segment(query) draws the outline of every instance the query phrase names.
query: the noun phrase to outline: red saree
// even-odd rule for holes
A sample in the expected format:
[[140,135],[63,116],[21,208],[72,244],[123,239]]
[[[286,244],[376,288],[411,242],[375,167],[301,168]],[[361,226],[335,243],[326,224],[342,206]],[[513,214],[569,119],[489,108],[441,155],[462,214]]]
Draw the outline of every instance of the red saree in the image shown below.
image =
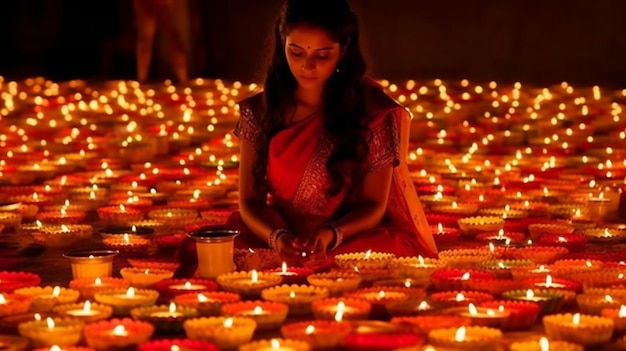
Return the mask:
[[[410,177],[406,161],[410,118],[407,111],[384,94],[383,102],[375,104],[374,118],[370,126],[373,138],[369,144],[370,152],[366,169],[371,172],[393,163],[395,165],[386,214],[380,226],[357,234],[329,254],[372,250],[393,253],[399,256],[437,256],[437,249]],[[286,224],[293,233],[304,233],[312,231],[341,215],[340,209],[350,208],[350,200],[346,198],[346,191],[327,199],[324,193],[330,181],[325,169],[325,164],[333,147],[323,133],[322,118],[315,114],[282,130],[271,140],[267,168],[267,176],[271,194],[271,204],[287,223],[274,223],[278,226]],[[240,119],[233,132],[244,142],[256,143],[260,132],[249,101],[243,101],[240,105]],[[246,228],[239,215],[235,212],[228,222],[242,231],[235,243],[238,248],[266,246]]]

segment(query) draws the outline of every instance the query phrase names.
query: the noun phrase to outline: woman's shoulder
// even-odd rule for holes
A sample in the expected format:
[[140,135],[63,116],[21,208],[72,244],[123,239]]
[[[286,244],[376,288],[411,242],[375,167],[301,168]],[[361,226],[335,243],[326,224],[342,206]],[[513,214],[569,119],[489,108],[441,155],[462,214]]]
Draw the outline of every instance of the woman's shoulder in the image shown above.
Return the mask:
[[264,92],[260,92],[245,98],[239,101],[238,103],[240,107],[240,112],[245,113],[249,113],[256,118],[258,118],[263,110],[264,102],[265,98],[264,97]]
[[383,87],[375,81],[371,79],[369,79],[364,82],[364,96],[366,112],[369,117],[375,119],[392,111],[398,109],[404,109],[406,108],[386,93]]

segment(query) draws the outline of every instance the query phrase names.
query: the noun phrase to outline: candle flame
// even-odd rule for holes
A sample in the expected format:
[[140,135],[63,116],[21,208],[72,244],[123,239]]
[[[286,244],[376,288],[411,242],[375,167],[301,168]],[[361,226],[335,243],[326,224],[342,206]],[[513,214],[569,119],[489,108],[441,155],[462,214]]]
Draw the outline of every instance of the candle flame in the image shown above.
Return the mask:
[[129,233],[124,233],[123,236],[123,238],[126,244],[130,244],[130,238],[128,234]]
[[371,249],[367,251],[365,255],[365,259],[368,260],[370,257],[372,252]]
[[251,273],[251,279],[252,283],[257,283],[258,281],[258,272],[256,270],[252,270]]
[[420,255],[419,254],[418,258],[420,265],[423,266],[425,265],[425,261],[423,257]]
[[477,314],[478,313],[477,309],[473,303],[469,303],[468,308],[470,315],[474,315],[473,316]]
[[53,329],[55,327],[55,323],[53,319],[49,317],[47,317],[46,322],[47,322],[47,326],[49,329]]
[[276,339],[271,339],[270,342],[271,348],[275,350],[279,350],[280,348],[280,342]]
[[545,266],[544,265],[540,265],[539,267],[539,271],[542,272],[545,270]]
[[587,259],[586,263],[585,263],[588,268],[591,268],[592,266],[592,262],[588,260]]
[[56,298],[59,297],[61,290],[62,289],[58,286],[55,286],[53,289],[52,296]]
[[146,268],[144,272],[145,275],[148,275],[149,273],[149,268]]
[[550,288],[553,282],[553,277],[552,279],[551,275],[547,275],[546,278],[546,287],[549,288]]
[[443,232],[443,227],[442,223],[438,223],[438,232],[441,232],[439,233]]
[[3,294],[0,293],[0,304],[6,304],[7,301],[6,300]]
[[526,298],[528,299],[532,299],[534,296],[534,291],[532,289],[528,289],[526,293]]
[[404,283],[404,285],[406,288],[410,288],[411,286],[411,280],[407,278]]
[[611,296],[609,295],[605,295],[605,300],[609,303],[613,303],[613,300]]
[[173,344],[170,348],[170,351],[179,351],[181,350],[179,346],[174,344],[174,346]]
[[458,328],[455,334],[455,341],[458,342],[463,342],[465,339],[466,329],[465,327],[461,327],[459,328]]
[[83,306],[83,311],[86,312],[90,312],[91,308],[91,304],[89,300],[85,301],[85,302]]
[[184,288],[187,289],[191,289],[192,285],[190,281],[186,281],[184,284]]
[[126,211],[125,207],[122,203],[121,205],[120,203],[119,208],[122,213],[125,213]]
[[102,279],[98,277],[97,279],[96,277],[94,284],[99,286],[100,285],[102,284]]
[[288,263],[284,262],[282,264],[281,270],[282,268],[282,273],[285,274],[287,273],[287,264]]
[[128,333],[125,328],[124,325],[117,325],[113,330],[113,335],[118,336],[124,336],[128,335]]
[[580,313],[577,313],[573,315],[572,323],[576,325],[579,325],[580,323],[581,317]]
[[62,349],[57,345],[52,345],[49,350],[50,351],[62,351]]
[[384,290],[380,290],[378,295],[378,299],[383,299],[385,297],[385,293]]
[[340,322],[342,321],[345,310],[345,304],[343,301],[339,301],[336,308],[335,318],[334,316],[335,321]]
[[223,324],[224,327],[227,328],[231,328],[233,325],[233,318],[230,317],[226,319],[225,320]]
[[67,225],[63,224],[62,223],[61,228],[62,232],[66,233],[69,232],[69,227]]
[[171,302],[168,309],[169,313],[172,314],[176,313],[177,306],[176,305],[174,302]]
[[297,296],[296,295],[294,291],[290,291],[289,295],[290,299],[293,299]]
[[495,251],[495,245],[491,242],[488,244],[489,250],[492,253],[496,252]]
[[621,318],[626,318],[626,305],[621,305],[619,310],[618,315]]
[[313,334],[315,331],[315,327],[311,324],[310,324],[306,327],[305,332],[308,336],[309,335]]
[[425,310],[429,309],[430,305],[425,301],[423,301],[419,304],[418,309],[419,310]]
[[257,305],[257,306],[254,307],[253,312],[254,315],[259,315],[263,314],[263,311],[262,307]]
[[470,272],[467,272],[463,274],[461,278],[461,280],[469,280],[470,276]]
[[200,303],[205,303],[209,301],[209,299],[203,294],[199,294],[198,293],[197,298]]
[[550,347],[548,339],[545,337],[541,337],[539,341],[540,349],[540,351],[550,351]]
[[456,296],[456,301],[459,302],[464,301],[465,299],[464,295],[462,293],[458,293]]
[[126,297],[131,298],[133,298],[135,295],[135,289],[133,287],[129,287],[126,293]]

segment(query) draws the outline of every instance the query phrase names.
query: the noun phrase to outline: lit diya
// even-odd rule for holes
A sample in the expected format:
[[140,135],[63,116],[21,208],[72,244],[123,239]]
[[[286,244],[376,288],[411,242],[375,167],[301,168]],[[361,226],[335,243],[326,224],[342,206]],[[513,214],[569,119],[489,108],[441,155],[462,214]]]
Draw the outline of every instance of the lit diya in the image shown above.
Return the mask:
[[334,258],[336,263],[340,268],[347,269],[352,269],[356,266],[358,269],[375,268],[386,268],[392,261],[395,257],[392,253],[374,252],[371,249],[365,252],[349,253],[336,255]]
[[350,298],[327,298],[313,301],[311,307],[314,315],[316,319],[331,320],[355,320],[366,319],[369,317],[371,310],[371,304],[368,302],[363,300]]
[[311,314],[311,303],[314,301],[323,299],[328,297],[329,293],[327,289],[308,285],[281,285],[262,290],[261,296],[264,300],[269,301],[277,302],[285,304],[289,307],[289,314],[292,316],[299,316]]
[[112,315],[112,308],[109,306],[93,303],[87,300],[83,303],[73,304],[67,304],[54,307],[53,312],[65,318],[75,318],[87,323],[107,319]]
[[67,345],[72,346],[78,344],[81,339],[84,326],[84,322],[78,320],[66,319],[55,319],[48,317],[44,320],[35,320],[19,324],[18,328],[20,335],[27,337],[30,341],[31,346],[35,347],[39,347],[57,345]]
[[264,272],[258,272],[255,270],[248,272],[242,272],[244,271],[229,273],[218,276],[217,281],[218,284],[223,290],[249,296],[260,296],[262,290],[281,284],[282,278],[279,276]]
[[308,276],[314,273],[312,269],[301,267],[288,267],[286,262],[283,262],[281,267],[267,270],[265,272],[274,274],[280,276],[282,279],[282,283],[288,285],[297,284],[301,284],[305,282]]
[[224,304],[221,310],[223,315],[233,317],[233,316],[248,317],[255,320],[257,324],[257,330],[271,330],[280,327],[284,322],[287,317],[289,306],[285,303],[262,301],[257,300],[253,301],[243,301]]
[[73,303],[78,300],[80,293],[76,290],[64,288],[58,286],[52,287],[51,286],[41,287],[31,287],[16,289],[15,294],[28,296],[32,298],[32,302],[30,308],[32,312],[46,312],[51,311],[54,306],[59,305]]
[[95,300],[99,303],[111,306],[115,315],[122,316],[129,315],[131,309],[138,307],[154,305],[157,299],[159,294],[156,290],[144,289],[136,289],[132,286],[127,289],[113,289],[95,293],[94,296]]
[[192,278],[188,279],[164,279],[156,283],[154,288],[158,291],[161,297],[166,300],[173,299],[175,296],[188,293],[201,293],[214,291],[217,289],[217,285],[214,281],[202,278]]
[[315,349],[331,349],[342,344],[345,339],[353,330],[352,324],[345,322],[317,320],[318,321],[308,321],[298,322],[282,325],[281,330],[282,336],[286,338],[304,341],[311,345]]
[[586,315],[578,313],[574,314],[569,313],[565,314],[554,314],[543,317],[543,323],[547,336],[553,339],[566,341],[587,346],[603,344],[607,342],[611,339],[614,328],[614,324],[613,320],[608,318],[597,316]]
[[173,271],[158,269],[152,269],[146,268],[146,269],[127,267],[121,269],[120,272],[121,276],[130,283],[130,285],[140,288],[152,287],[157,283],[163,280],[172,278],[174,274]]
[[202,317],[200,318],[193,318],[185,321],[183,325],[186,335],[189,339],[196,340],[206,341],[214,343],[223,349],[229,349],[236,348],[251,341],[256,327],[256,323],[253,318],[245,317]]
[[545,315],[558,312],[564,304],[564,295],[562,292],[555,290],[538,290],[528,289],[526,290],[514,290],[505,292],[501,295],[505,299],[512,300],[533,302],[538,304],[540,308],[540,315]]
[[94,293],[117,288],[127,288],[131,285],[128,281],[118,278],[104,277],[102,278],[98,277],[94,279],[92,278],[84,278],[74,279],[70,281],[69,286],[72,289],[79,291],[82,298],[85,299],[90,299],[94,297]]
[[131,310],[130,315],[136,320],[142,320],[150,323],[155,327],[155,331],[160,334],[179,334],[184,331],[182,326],[184,321],[198,316],[198,311],[194,308],[182,306],[177,306],[173,301],[168,305],[157,305],[138,307]]
[[459,307],[448,309],[447,313],[469,318],[472,322],[472,325],[497,328],[501,328],[509,317],[511,313],[504,308],[504,306],[501,308],[477,307],[471,302],[465,307]]
[[200,316],[206,317],[211,316],[219,316],[221,313],[221,309],[223,305],[240,301],[241,297],[237,294],[233,293],[217,291],[212,292],[196,293],[189,293],[177,295],[174,298],[174,302],[178,304],[178,305],[191,307],[197,309]]
[[626,305],[621,305],[618,307],[608,307],[602,309],[600,315],[606,318],[612,319],[614,323],[614,330],[616,334],[621,335],[626,334]]
[[334,271],[336,272],[318,273],[307,276],[307,280],[310,285],[325,288],[329,291],[329,296],[337,296],[341,295],[345,292],[355,290],[360,286],[362,279],[356,272],[342,272]]
[[477,326],[473,326],[467,327],[463,326],[458,328],[436,329],[429,332],[427,341],[436,347],[451,348],[457,350],[474,350],[495,351],[503,336],[500,330],[492,328]]
[[104,320],[88,324],[84,330],[84,335],[87,345],[98,350],[119,349],[132,347],[147,342],[152,336],[154,332],[154,327],[149,323],[142,321],[136,321],[128,318],[120,319]]

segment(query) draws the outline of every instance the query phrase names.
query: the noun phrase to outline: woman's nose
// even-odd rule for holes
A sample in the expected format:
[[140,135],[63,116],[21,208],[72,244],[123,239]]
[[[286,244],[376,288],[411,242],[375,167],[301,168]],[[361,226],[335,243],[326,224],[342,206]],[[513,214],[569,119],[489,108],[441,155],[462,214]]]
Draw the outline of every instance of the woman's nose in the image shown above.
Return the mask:
[[306,71],[310,71],[314,70],[316,66],[315,63],[315,59],[311,57],[306,57],[302,66],[302,69]]

